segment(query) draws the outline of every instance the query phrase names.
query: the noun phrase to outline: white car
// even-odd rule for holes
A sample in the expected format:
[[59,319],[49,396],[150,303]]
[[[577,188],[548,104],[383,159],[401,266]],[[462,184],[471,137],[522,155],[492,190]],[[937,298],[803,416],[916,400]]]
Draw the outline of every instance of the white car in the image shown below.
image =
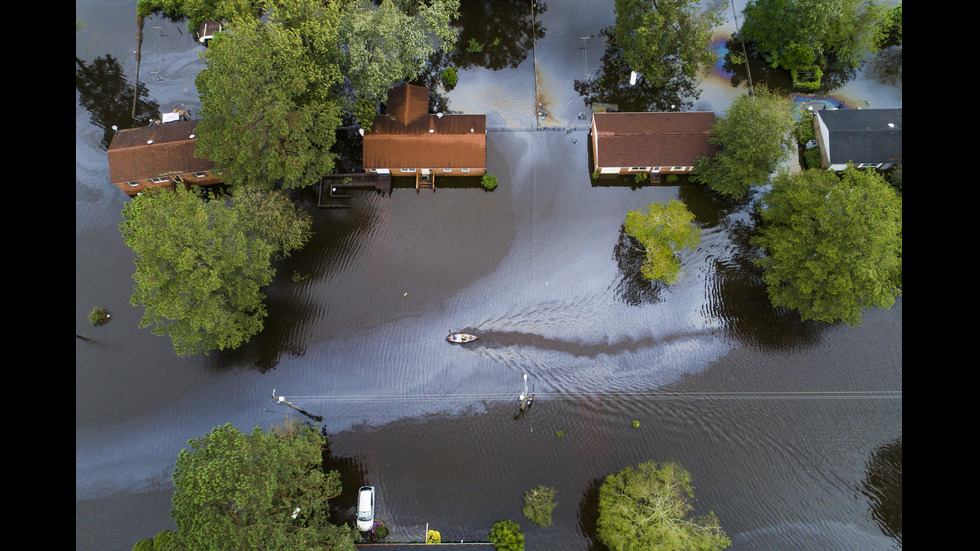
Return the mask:
[[373,486],[365,486],[360,488],[357,501],[357,509],[356,526],[361,531],[367,531],[373,528],[374,522],[375,494],[375,490]]

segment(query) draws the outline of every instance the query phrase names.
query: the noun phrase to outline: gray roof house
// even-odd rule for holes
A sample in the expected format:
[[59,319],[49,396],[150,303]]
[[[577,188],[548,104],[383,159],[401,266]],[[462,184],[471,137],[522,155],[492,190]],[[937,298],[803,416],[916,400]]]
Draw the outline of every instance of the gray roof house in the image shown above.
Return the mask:
[[886,170],[902,162],[902,108],[896,109],[867,109],[825,110],[815,111],[814,126],[817,142],[821,152],[822,168],[837,171],[844,170],[849,162],[858,168],[874,168],[880,170]]

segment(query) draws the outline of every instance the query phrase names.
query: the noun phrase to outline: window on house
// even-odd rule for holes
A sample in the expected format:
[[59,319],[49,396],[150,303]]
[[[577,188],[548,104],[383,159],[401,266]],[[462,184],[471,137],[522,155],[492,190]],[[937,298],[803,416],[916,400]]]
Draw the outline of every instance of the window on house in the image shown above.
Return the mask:
[[193,175],[198,178],[202,178],[207,177],[207,173],[205,172],[197,172],[193,173]]
[[128,181],[127,184],[128,185],[132,187],[137,187],[140,185],[138,181]]
[[164,183],[169,181],[170,180],[168,178],[156,177],[150,179],[152,183]]
[[413,173],[417,171],[414,169],[406,169],[402,168],[404,169],[400,169],[400,172],[407,173]]
[[461,172],[468,172],[471,170],[468,168],[463,168],[462,167]]
[[879,163],[860,163],[857,168],[877,168],[882,165]]
[[674,171],[681,171],[685,170],[686,167],[680,166],[676,166],[672,167],[673,172]]
[[645,171],[649,170],[649,167],[630,167],[629,171]]
[[453,172],[452,171],[453,169],[451,168],[444,168],[443,171],[447,173]]

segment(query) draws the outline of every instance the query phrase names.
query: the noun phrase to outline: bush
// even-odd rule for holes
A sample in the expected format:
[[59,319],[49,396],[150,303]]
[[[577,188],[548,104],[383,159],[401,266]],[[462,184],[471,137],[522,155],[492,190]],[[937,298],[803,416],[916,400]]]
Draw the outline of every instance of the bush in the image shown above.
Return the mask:
[[806,91],[815,91],[819,89],[821,85],[821,81],[823,73],[819,66],[814,65],[798,69],[792,69],[790,70],[794,88]]
[[111,316],[108,311],[104,308],[100,307],[96,307],[89,313],[89,320],[93,326],[99,326],[103,325],[108,322]]
[[541,527],[546,527],[551,525],[552,521],[552,511],[557,505],[554,500],[556,493],[556,489],[552,487],[547,487],[541,485],[524,493],[524,505],[522,511],[525,517]]
[[487,191],[492,190],[496,188],[498,184],[497,178],[493,175],[488,173],[483,175],[481,179],[481,184]]
[[455,67],[448,67],[442,71],[441,76],[442,81],[446,88],[450,90],[455,87],[458,82],[458,75]]
[[438,531],[432,530],[428,530],[426,538],[426,543],[441,543],[441,535]]
[[524,547],[524,536],[518,524],[509,520],[502,520],[494,523],[491,533],[488,536],[488,541],[493,544],[497,551],[523,551]]

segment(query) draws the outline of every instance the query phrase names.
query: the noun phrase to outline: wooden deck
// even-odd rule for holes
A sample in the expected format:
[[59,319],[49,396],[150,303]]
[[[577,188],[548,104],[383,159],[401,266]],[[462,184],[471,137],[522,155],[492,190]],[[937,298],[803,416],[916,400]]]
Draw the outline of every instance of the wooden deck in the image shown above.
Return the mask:
[[350,173],[348,174],[334,174],[323,176],[321,179],[317,206],[321,208],[348,208],[352,190],[371,190],[390,195],[392,190],[391,174],[365,173]]

